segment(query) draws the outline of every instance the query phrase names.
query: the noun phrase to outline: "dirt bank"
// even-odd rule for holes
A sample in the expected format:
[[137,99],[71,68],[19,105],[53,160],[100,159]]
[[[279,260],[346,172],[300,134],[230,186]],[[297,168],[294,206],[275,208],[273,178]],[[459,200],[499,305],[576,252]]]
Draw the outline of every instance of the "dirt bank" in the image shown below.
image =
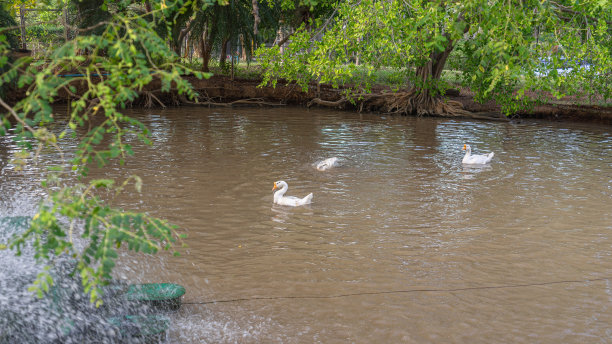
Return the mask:
[[[132,106],[168,106],[181,105],[202,106],[278,106],[287,105],[320,106],[335,107],[349,110],[360,111],[359,104],[355,105],[342,100],[342,89],[336,89],[327,84],[312,85],[307,92],[303,92],[297,84],[279,81],[276,87],[258,87],[261,81],[249,79],[234,79],[224,76],[214,76],[209,79],[198,79],[194,77],[188,76],[186,78],[200,95],[197,105],[174,92],[161,92],[161,84],[158,80],[151,83],[143,90],[142,95],[138,100],[133,102]],[[523,111],[515,114],[510,118],[535,118],[559,121],[570,121],[593,122],[612,125],[612,106],[584,105],[577,100],[568,97],[560,100],[552,99],[527,111]],[[472,93],[468,90],[449,90],[446,95],[446,99],[461,103],[464,109],[472,113],[471,118],[479,118],[493,120],[509,120],[506,116],[502,115],[499,105],[492,101],[482,104],[475,102]],[[7,99],[15,101],[24,97],[24,89],[7,93]],[[371,92],[380,94],[393,91],[385,86],[375,86]],[[77,94],[83,94],[86,86],[75,83]],[[64,100],[70,99],[69,95],[60,92],[57,99]]]
[[[303,92],[297,84],[279,81],[276,87],[258,87],[261,82],[257,80],[237,79],[233,80],[224,76],[215,76],[206,80],[199,80],[195,78],[188,79],[201,96],[201,100],[205,105],[226,104],[238,101],[235,105],[246,104],[242,100],[250,99],[250,104],[255,105],[259,102],[263,105],[279,104],[306,105],[316,98],[332,103],[342,99],[342,90],[323,84],[319,86],[312,85],[307,92]],[[612,124],[612,106],[585,105],[581,104],[576,99],[568,98],[558,100],[551,100],[528,111],[524,111],[511,116],[515,118],[537,118],[550,120],[585,121]],[[492,101],[483,104],[477,103],[469,90],[449,90],[446,96],[447,99],[456,101],[461,103],[465,109],[485,119],[508,120],[501,112],[499,105]],[[372,92],[391,92],[390,87],[376,86]],[[359,110],[356,106],[349,103],[337,105],[341,108]],[[159,88],[153,92],[159,94]]]

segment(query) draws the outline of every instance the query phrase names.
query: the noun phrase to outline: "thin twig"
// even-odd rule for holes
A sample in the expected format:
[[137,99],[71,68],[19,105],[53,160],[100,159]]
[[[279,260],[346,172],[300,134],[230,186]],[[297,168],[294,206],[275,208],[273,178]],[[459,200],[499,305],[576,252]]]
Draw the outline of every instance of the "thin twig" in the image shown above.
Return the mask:
[[2,105],[5,109],[9,111],[13,117],[29,131],[34,134],[35,130],[26,123],[15,111],[11,106],[4,102],[4,101],[1,97],[0,100],[0,105]]

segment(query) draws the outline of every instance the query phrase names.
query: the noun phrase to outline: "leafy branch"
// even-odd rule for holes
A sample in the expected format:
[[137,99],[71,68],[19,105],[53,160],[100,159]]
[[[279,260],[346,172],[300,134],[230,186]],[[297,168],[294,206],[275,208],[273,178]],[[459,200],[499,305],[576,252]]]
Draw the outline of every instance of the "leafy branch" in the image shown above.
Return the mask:
[[[42,148],[48,146],[60,153],[62,159],[56,166],[47,166],[48,172],[42,184],[47,196],[40,202],[38,210],[25,231],[11,238],[7,245],[0,245],[0,249],[11,248],[19,255],[24,253],[24,247],[32,248],[36,259],[47,263],[47,268],[39,274],[30,289],[41,297],[54,282],[48,271],[55,258],[67,254],[77,261],[74,273],[80,275],[83,286],[92,303],[101,304],[101,286],[110,283],[119,251],[123,247],[133,251],[151,254],[164,250],[171,250],[182,237],[177,232],[177,228],[163,220],[145,214],[112,207],[102,192],[118,195],[133,183],[138,192],[143,184],[139,176],[131,176],[119,185],[110,179],[85,180],[92,162],[102,167],[117,158],[121,164],[134,152],[125,139],[129,136],[137,138],[147,144],[151,144],[148,130],[141,122],[122,113],[121,109],[138,97],[143,88],[155,80],[160,80],[163,92],[173,91],[192,99],[197,96],[190,84],[181,76],[188,73],[200,78],[210,75],[181,66],[178,57],[155,31],[156,22],[147,20],[144,16],[131,16],[125,13],[113,13],[112,20],[96,25],[105,29],[98,34],[80,35],[51,51],[45,61],[33,61],[29,56],[13,61],[8,60],[9,47],[5,36],[0,35],[0,85],[23,88],[26,96],[13,104],[0,98],[1,117],[0,136],[10,132],[22,151],[20,155],[27,156],[36,149],[36,157]],[[167,6],[165,1],[158,1],[149,15],[156,20],[171,18],[185,6],[190,6],[190,1],[179,1]],[[49,125],[58,121],[51,105],[70,96],[69,119],[62,120],[59,132]],[[61,143],[68,138],[78,141],[76,152],[70,152],[70,161],[65,160],[66,153]],[[74,177],[76,171],[80,182],[67,186]],[[79,76],[67,79],[66,74]]]

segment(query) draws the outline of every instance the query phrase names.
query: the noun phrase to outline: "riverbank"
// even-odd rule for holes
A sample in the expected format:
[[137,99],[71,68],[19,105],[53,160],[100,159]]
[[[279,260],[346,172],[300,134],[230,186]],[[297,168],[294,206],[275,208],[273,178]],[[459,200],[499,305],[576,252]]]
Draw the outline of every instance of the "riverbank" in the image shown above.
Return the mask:
[[[157,107],[174,106],[216,106],[220,107],[243,106],[281,106],[288,105],[329,107],[353,111],[368,111],[377,113],[376,109],[363,108],[359,102],[351,103],[344,98],[344,88],[334,88],[329,84],[310,85],[309,90],[304,92],[296,83],[279,80],[276,87],[260,87],[261,80],[256,78],[233,78],[222,75],[214,75],[208,79],[199,79],[193,76],[184,76],[200,96],[197,102],[189,100],[173,91],[169,92],[162,91],[162,86],[160,80],[154,80],[142,90],[140,98],[132,102],[131,106]],[[475,101],[473,94],[469,89],[449,89],[445,96],[446,100],[460,103],[470,114],[461,116],[466,118],[507,121],[513,119],[533,118],[556,121],[596,122],[608,125],[612,124],[612,104],[602,105],[588,104],[586,100],[573,97],[558,99],[551,97],[529,109],[514,114],[508,117],[503,114],[499,105],[492,101],[481,104]],[[11,91],[7,95],[7,100],[15,102],[25,97],[25,89]],[[372,94],[379,95],[389,94],[393,92],[390,86],[376,85],[372,88]],[[75,81],[76,94],[83,94],[86,86]],[[58,96],[59,102],[68,101],[71,97],[65,92],[60,92]]]
[[[247,105],[278,106],[285,105],[320,106],[335,107],[341,109],[360,111],[359,106],[348,102],[339,102],[343,97],[343,89],[338,89],[326,84],[317,85],[313,84],[306,93],[296,84],[279,81],[276,87],[259,87],[261,81],[256,79],[242,79],[216,75],[208,79],[201,80],[191,77],[187,78],[201,97],[199,104],[205,106],[242,106]],[[612,106],[586,105],[583,100],[570,97],[557,100],[549,99],[527,111],[523,111],[508,117],[502,114],[500,106],[493,101],[486,102],[482,104],[475,101],[472,91],[466,89],[450,89],[444,97],[448,100],[461,103],[464,109],[472,113],[471,118],[479,118],[493,120],[504,120],[526,118],[534,118],[559,121],[578,121],[599,122],[612,125]],[[376,84],[371,91],[379,94],[392,92],[391,87]],[[151,90],[156,97],[168,98],[161,93],[161,88],[152,83]]]

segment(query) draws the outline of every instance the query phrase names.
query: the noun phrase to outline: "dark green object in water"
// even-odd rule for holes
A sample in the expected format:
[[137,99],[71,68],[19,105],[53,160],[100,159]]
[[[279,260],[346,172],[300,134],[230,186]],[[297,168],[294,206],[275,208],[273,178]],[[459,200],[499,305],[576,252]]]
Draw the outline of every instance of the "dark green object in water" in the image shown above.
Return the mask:
[[27,216],[9,216],[7,217],[0,217],[0,231],[9,234],[16,234],[28,228],[30,224],[31,217]]
[[186,290],[183,286],[177,284],[167,283],[147,283],[143,284],[133,284],[129,286],[126,295],[127,299],[131,301],[138,301],[150,303],[154,307],[171,310],[178,310],[181,305],[181,296],[185,294]]
[[166,331],[168,330],[170,321],[167,317],[158,315],[127,315],[123,316],[109,318],[108,321],[113,325],[119,328],[119,332],[123,338],[144,338],[146,343],[160,342],[164,340],[166,336]]

